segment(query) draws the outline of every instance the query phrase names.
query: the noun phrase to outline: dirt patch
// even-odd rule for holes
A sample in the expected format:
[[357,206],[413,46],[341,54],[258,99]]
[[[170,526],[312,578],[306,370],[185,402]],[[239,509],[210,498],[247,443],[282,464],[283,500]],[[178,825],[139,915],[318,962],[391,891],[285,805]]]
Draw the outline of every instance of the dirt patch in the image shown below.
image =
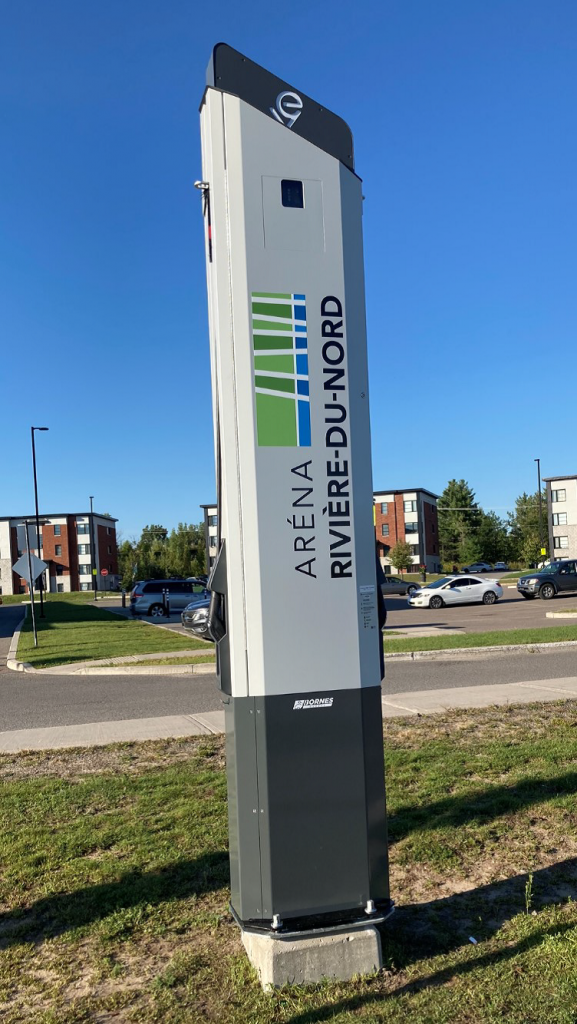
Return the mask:
[[178,739],[89,748],[81,751],[77,749],[0,755],[0,780],[8,782],[23,779],[50,777],[73,779],[88,775],[114,773],[139,774],[146,770],[164,767],[196,757],[203,757],[215,769],[224,768],[224,737],[209,737],[203,736]]
[[[547,737],[553,728],[562,725],[577,729],[577,703],[572,700],[544,704],[509,705],[471,711],[467,709],[454,709],[439,715],[430,715],[419,717],[387,719],[384,726],[385,746],[408,749],[419,749],[424,739],[428,741],[450,738],[452,743],[460,746],[470,744],[473,740],[477,743],[498,742],[506,738],[510,743],[525,742],[529,736],[533,739]],[[577,753],[577,731],[575,737]]]

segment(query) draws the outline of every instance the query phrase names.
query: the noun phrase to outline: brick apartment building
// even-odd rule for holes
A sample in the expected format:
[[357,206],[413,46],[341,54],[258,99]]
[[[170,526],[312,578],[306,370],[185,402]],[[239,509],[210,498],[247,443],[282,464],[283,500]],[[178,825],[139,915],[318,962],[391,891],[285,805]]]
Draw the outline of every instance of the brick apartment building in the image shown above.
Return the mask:
[[549,541],[549,557],[554,558],[577,558],[577,475],[545,478],[547,501],[547,518]]
[[210,572],[215,560],[217,553],[218,513],[216,503],[209,505],[201,505],[204,516],[204,526],[206,549],[206,571]]
[[[118,571],[116,529],[116,518],[96,513],[61,513],[40,516],[40,546],[37,539],[33,515],[14,517],[0,517],[0,594],[7,595],[28,592],[28,584],[12,571],[12,566],[26,550],[24,519],[29,521],[30,550],[48,564],[43,582],[46,592],[58,593],[93,589],[93,569],[96,569],[97,589],[102,590],[118,585]],[[101,575],[102,568],[108,571],[106,576]]]
[[421,488],[407,490],[375,491],[373,495],[375,515],[375,529],[378,555],[385,574],[397,572],[397,568],[392,564],[388,554],[398,541],[406,542],[412,546],[413,563],[416,569],[424,564],[428,572],[441,572],[441,565],[438,530],[437,505],[438,495]]

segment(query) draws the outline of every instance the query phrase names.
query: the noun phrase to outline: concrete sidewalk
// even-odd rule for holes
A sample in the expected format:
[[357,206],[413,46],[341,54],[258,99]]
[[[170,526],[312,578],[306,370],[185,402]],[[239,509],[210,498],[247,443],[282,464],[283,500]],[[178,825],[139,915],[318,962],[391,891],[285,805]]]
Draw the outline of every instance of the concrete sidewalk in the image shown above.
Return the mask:
[[[0,733],[0,752],[15,753],[27,750],[51,750],[75,747],[99,746],[117,742],[135,742],[222,733],[224,729],[224,710],[202,713],[52,727],[9,731]],[[548,680],[388,694],[382,698],[383,719],[441,713],[450,710],[577,699],[577,676]]]

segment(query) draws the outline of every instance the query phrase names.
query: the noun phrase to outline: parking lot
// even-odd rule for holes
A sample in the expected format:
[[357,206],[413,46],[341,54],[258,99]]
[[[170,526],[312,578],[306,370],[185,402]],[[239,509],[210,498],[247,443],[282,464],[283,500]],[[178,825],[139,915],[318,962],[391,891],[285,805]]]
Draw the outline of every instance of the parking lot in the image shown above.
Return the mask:
[[538,599],[529,602],[519,595],[515,586],[511,590],[505,581],[503,597],[494,605],[473,604],[469,605],[457,605],[436,609],[408,607],[406,597],[387,597],[387,628],[410,633],[411,628],[420,630],[424,628],[460,630],[464,632],[482,632],[551,626],[559,624],[559,620],[547,618],[546,612],[577,608],[577,594],[570,593],[545,601]]

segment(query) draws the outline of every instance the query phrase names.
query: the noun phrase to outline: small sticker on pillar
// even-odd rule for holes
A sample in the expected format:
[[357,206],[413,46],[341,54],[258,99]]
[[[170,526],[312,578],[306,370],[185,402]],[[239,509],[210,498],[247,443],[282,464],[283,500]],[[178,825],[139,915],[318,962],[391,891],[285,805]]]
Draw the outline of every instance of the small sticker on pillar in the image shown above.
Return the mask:
[[363,629],[376,629],[378,624],[376,597],[376,589],[374,585],[364,585],[359,587],[359,597],[361,625]]

